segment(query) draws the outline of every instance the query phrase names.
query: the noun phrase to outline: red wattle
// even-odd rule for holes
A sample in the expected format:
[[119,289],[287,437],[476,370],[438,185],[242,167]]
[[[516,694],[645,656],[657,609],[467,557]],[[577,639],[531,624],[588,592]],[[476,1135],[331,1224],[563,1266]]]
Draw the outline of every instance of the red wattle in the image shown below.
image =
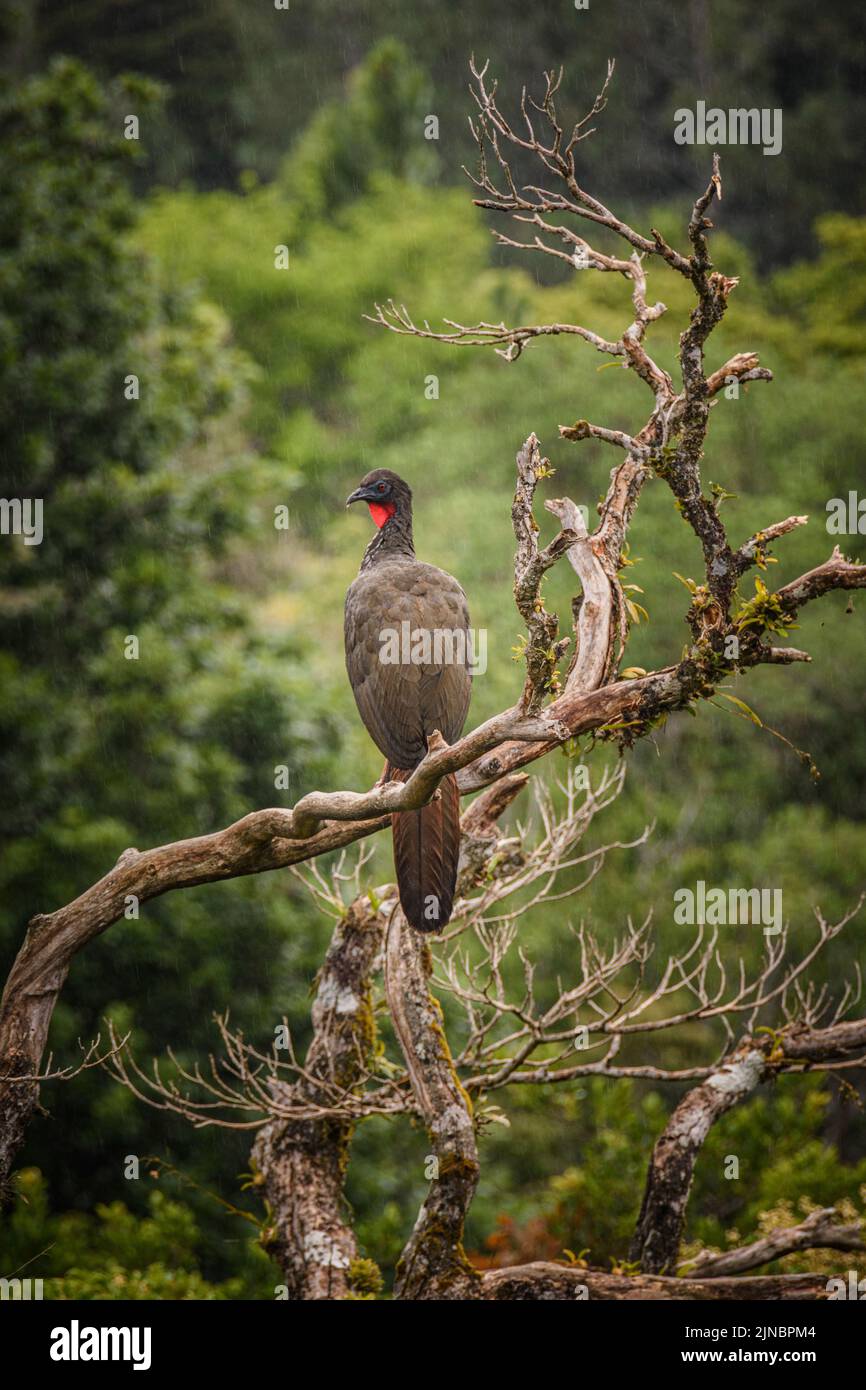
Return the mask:
[[389,519],[393,516],[396,509],[395,503],[391,502],[384,504],[374,503],[368,503],[370,513],[373,520],[377,527],[381,529]]

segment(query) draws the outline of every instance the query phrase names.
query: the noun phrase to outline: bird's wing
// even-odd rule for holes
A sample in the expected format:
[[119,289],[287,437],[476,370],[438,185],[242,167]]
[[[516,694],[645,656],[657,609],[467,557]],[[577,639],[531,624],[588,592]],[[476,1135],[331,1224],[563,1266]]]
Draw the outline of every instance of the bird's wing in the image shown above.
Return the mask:
[[[426,753],[426,736],[438,728],[447,742],[453,742],[461,733],[469,705],[471,682],[466,662],[469,620],[465,594],[455,579],[432,566],[405,562],[377,566],[359,576],[348,592],[345,615],[346,664],[359,712],[374,742],[396,768],[413,768]],[[383,638],[385,632],[396,634],[392,641],[400,645],[397,661],[382,660],[388,654]],[[429,650],[419,649],[410,636],[420,631],[430,633]]]

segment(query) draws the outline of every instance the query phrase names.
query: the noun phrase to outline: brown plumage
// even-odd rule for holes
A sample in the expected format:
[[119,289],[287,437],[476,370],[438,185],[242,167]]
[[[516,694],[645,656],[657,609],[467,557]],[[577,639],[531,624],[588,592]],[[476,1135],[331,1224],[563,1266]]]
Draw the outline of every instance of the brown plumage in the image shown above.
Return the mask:
[[[362,721],[387,761],[386,775],[393,780],[405,780],[425,755],[428,736],[437,728],[449,744],[462,733],[470,698],[470,659],[469,618],[465,595],[457,581],[440,569],[416,560],[412,532],[412,498],[409,486],[392,471],[379,468],[368,474],[347,502],[366,501],[378,529],[365,552],[358,577],[348,590],[345,608],[345,645],[347,670]],[[435,799],[421,809],[392,815],[395,866],[401,904],[408,921],[420,931],[438,931],[448,922],[452,910],[460,842],[459,794],[455,776],[444,778]]]

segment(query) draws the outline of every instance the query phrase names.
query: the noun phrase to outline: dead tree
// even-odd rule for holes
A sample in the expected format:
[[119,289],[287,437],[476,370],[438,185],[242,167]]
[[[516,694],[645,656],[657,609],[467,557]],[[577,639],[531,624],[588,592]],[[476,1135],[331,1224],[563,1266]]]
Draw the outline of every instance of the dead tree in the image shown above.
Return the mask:
[[[304,882],[319,904],[337,918],[313,1008],[313,1038],[304,1061],[258,1052],[219,1019],[224,1054],[206,1071],[181,1069],[174,1060],[144,1068],[114,1032],[103,1064],[144,1103],[181,1114],[194,1124],[259,1129],[253,1151],[254,1180],[267,1199],[269,1216],[262,1240],[280,1264],[293,1298],[343,1298],[364,1289],[370,1274],[343,1214],[342,1186],[353,1127],[372,1114],[406,1115],[422,1121],[430,1136],[431,1186],[398,1266],[395,1292],[400,1298],[613,1297],[816,1297],[826,1283],[814,1277],[729,1278],[793,1251],[819,1246],[849,1250],[866,1248],[858,1226],[841,1224],[832,1209],[718,1256],[705,1251],[681,1266],[679,1251],[694,1166],[713,1122],[774,1077],[817,1067],[831,1072],[862,1065],[866,1049],[866,1020],[844,1021],[859,994],[859,979],[832,998],[809,982],[817,956],[847,925],[856,909],[833,926],[817,913],[815,941],[797,960],[789,961],[787,928],[767,943],[758,969],[722,959],[718,930],[699,926],[682,949],[655,968],[651,921],[625,923],[616,937],[602,943],[582,926],[567,928],[574,943],[575,979],[561,986],[552,1004],[539,1004],[538,967],[520,943],[520,927],[535,906],[576,898],[613,853],[630,851],[648,838],[583,847],[586,831],[623,788],[623,763],[583,794],[576,789],[573,768],[554,796],[542,785],[535,786],[537,831],[504,835],[496,822],[528,781],[518,773],[485,791],[463,815],[463,860],[454,913],[435,956],[401,916],[393,884],[355,896],[345,908],[340,867],[330,881],[314,867]],[[556,1264],[478,1273],[463,1253],[463,1225],[479,1177],[478,1131],[497,1113],[495,1094],[510,1087],[567,1084],[589,1076],[692,1084],[655,1146],[630,1258],[648,1279]],[[707,1050],[721,1029],[719,1054],[688,1068],[622,1061],[623,1048],[639,1039],[647,1048],[696,1021],[707,1025]],[[463,1046],[455,1055],[448,1046],[440,997],[464,1015]],[[399,1058],[389,1058],[377,1045],[376,1016],[386,1005],[400,1047]]]
[[[207,1070],[143,1071],[123,1039],[114,1038],[105,1063],[145,1101],[179,1111],[196,1124],[226,1124],[256,1131],[253,1172],[270,1210],[263,1236],[294,1298],[340,1298],[368,1294],[373,1274],[358,1252],[340,1200],[352,1129],[370,1114],[410,1114],[428,1128],[435,1174],[398,1268],[395,1293],[402,1298],[813,1298],[825,1296],[825,1281],[815,1276],[743,1276],[783,1251],[815,1244],[862,1249],[861,1233],[823,1216],[718,1257],[708,1253],[678,1273],[678,1255],[689,1188],[701,1143],[715,1120],[770,1077],[811,1068],[851,1069],[866,1059],[866,1019],[845,1019],[857,992],[849,988],[835,1003],[809,987],[808,971],[817,953],[849,920],[830,926],[819,916],[816,944],[797,964],[787,965],[781,935],[754,976],[726,970],[714,935],[701,932],[646,983],[653,950],[649,923],[626,925],[613,943],[575,934],[575,978],[546,1010],[535,1004],[532,963],[524,958],[521,997],[509,997],[503,961],[516,945],[521,910],[508,908],[510,895],[530,888],[532,902],[555,897],[561,870],[583,862],[589,875],[614,847],[585,854],[580,843],[588,824],[621,785],[620,771],[580,798],[571,780],[563,786],[564,811],[540,796],[540,834],[531,848],[499,828],[499,820],[528,781],[521,769],[583,735],[629,747],[673,713],[710,698],[725,679],[762,664],[787,665],[810,659],[786,640],[801,608],[832,591],[866,587],[866,569],[839,552],[773,592],[761,580],[750,597],[740,585],[752,567],[764,568],[770,547],[808,518],[794,515],[732,543],[699,467],[712,405],[726,383],[772,379],[752,351],[707,370],[704,350],[737,282],[714,269],[709,253],[710,207],[722,195],[718,161],[688,220],[688,252],[677,251],[656,231],[638,233],[579,185],[578,150],[605,105],[612,68],[588,115],[567,131],[555,105],[562,75],[548,74],[540,103],[523,93],[517,125],[504,116],[486,71],[473,66],[478,205],[530,228],[530,242],[495,233],[501,242],[627,280],[632,316],[615,342],[581,325],[417,324],[402,305],[377,306],[373,319],[391,331],[459,346],[491,346],[511,365],[535,338],[571,334],[631,369],[652,392],[652,412],[631,435],[580,419],[559,429],[563,438],[602,440],[620,453],[591,535],[568,497],[545,502],[562,529],[542,548],[533,512],[538,486],[549,473],[534,433],[519,450],[512,516],[516,541],[514,594],[526,631],[524,684],[513,705],[449,746],[433,735],[425,758],[406,783],[308,794],[293,807],[256,810],[222,831],[144,851],[128,848],[107,874],[68,905],[31,919],[0,1003],[0,1189],[8,1196],[12,1164],[37,1104],[51,1014],[75,954],[121,918],[130,894],[141,902],[188,886],[306,864],[311,890],[338,918],[313,1008],[313,1040],[305,1060],[258,1052],[221,1022],[224,1052]],[[548,1262],[479,1274],[465,1258],[461,1234],[480,1171],[476,1136],[492,1093],[506,1086],[563,1084],[586,1075],[694,1082],[656,1145],[632,1252],[643,1273],[631,1276]],[[324,877],[315,861],[387,826],[391,812],[424,805],[446,773],[457,772],[462,794],[481,792],[464,813],[461,897],[450,927],[434,951],[409,931],[388,887],[343,904],[342,885]],[[621,669],[631,614],[620,577],[628,528],[644,485],[653,479],[668,487],[702,547],[705,575],[691,585],[688,648],[673,664],[634,678]],[[619,1061],[622,1043],[698,1020],[726,1029],[722,1054],[685,1071]],[[647,301],[647,268],[655,264],[691,285],[695,305],[679,339],[680,383],[650,357],[645,339],[666,306]],[[543,575],[564,556],[579,578],[570,665],[559,675],[568,642],[541,595]],[[386,1059],[375,1043],[373,993],[380,978],[402,1057]],[[432,986],[466,1012],[469,1040],[453,1056]],[[576,229],[604,228],[626,246],[621,258],[597,250]],[[512,158],[537,160],[543,185],[517,185]],[[756,1031],[769,1016],[775,1031]]]

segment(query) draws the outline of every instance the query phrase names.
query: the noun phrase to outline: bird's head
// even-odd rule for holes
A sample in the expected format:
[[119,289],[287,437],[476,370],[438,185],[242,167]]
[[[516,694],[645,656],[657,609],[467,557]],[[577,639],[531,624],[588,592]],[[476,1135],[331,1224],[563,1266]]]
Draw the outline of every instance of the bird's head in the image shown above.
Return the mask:
[[380,529],[397,514],[407,517],[411,515],[412,494],[408,484],[395,473],[387,469],[376,469],[366,475],[359,486],[347,499],[346,506],[358,501],[365,501],[369,508],[372,519]]

